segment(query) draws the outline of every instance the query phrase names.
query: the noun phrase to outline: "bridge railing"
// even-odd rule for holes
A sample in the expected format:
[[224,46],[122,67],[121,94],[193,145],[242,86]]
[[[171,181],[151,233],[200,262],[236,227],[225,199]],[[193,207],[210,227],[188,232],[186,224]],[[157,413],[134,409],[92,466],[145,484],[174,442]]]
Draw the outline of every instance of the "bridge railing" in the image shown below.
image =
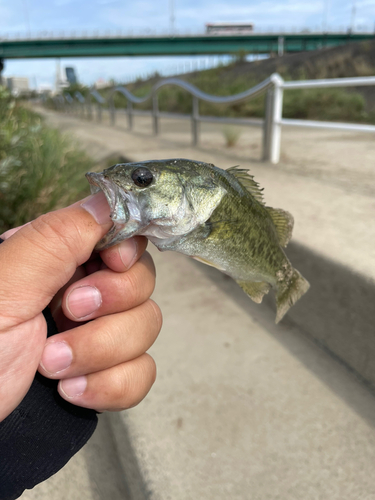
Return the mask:
[[[279,163],[281,144],[281,131],[283,126],[289,126],[370,132],[375,133],[375,125],[302,120],[282,118],[283,92],[292,89],[301,89],[341,87],[375,86],[375,77],[365,77],[296,81],[285,82],[280,75],[275,73],[261,83],[246,91],[232,96],[214,96],[206,93],[185,81],[175,78],[170,78],[160,81],[154,86],[149,94],[141,98],[134,96],[129,90],[122,86],[118,86],[112,89],[106,101],[95,89],[91,90],[89,96],[85,99],[79,92],[75,93],[74,100],[69,94],[65,95],[66,103],[66,110],[75,110],[74,104],[77,103],[83,115],[86,105],[88,112],[88,116],[92,119],[92,108],[91,97],[96,100],[98,121],[102,119],[102,107],[107,105],[109,110],[111,124],[114,126],[116,122],[116,114],[125,112],[116,108],[114,102],[115,93],[120,93],[127,98],[127,107],[128,127],[130,131],[133,127],[133,115],[147,115],[152,117],[153,131],[156,136],[159,132],[159,124],[160,118],[174,118],[191,120],[192,128],[192,142],[195,147],[199,142],[199,126],[200,122],[206,122],[263,127],[263,159],[275,164]],[[199,102],[202,101],[216,104],[233,104],[257,97],[266,92],[265,119],[237,118],[227,118],[199,115]],[[184,89],[193,96],[192,115],[160,112],[158,104],[158,90],[167,85],[174,85]],[[152,100],[152,111],[147,111],[134,110],[133,104],[142,104],[148,101]]]

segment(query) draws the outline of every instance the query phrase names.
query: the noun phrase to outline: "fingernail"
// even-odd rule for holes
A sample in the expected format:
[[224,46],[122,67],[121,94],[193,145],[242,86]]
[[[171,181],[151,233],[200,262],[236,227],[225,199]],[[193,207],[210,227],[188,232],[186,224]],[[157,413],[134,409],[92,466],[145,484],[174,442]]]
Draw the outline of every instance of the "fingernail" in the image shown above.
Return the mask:
[[87,386],[87,379],[85,376],[76,377],[68,379],[60,380],[60,388],[63,393],[69,398],[76,397],[82,395],[85,390]]
[[104,193],[101,191],[86,199],[80,206],[90,213],[100,225],[111,224],[112,222],[110,218],[110,208]]
[[136,242],[134,238],[130,238],[130,239],[122,241],[119,245],[119,252],[121,260],[123,263],[126,269],[129,269],[133,263],[135,259],[137,250],[137,246]]
[[42,367],[45,370],[50,373],[53,374],[57,373],[69,367],[72,361],[73,357],[72,351],[68,345],[64,342],[50,342],[45,346],[40,363]]
[[98,310],[102,303],[102,298],[101,294],[97,288],[90,286],[82,286],[74,289],[69,293],[66,302],[67,307],[70,313],[77,319],[81,319],[86,317]]

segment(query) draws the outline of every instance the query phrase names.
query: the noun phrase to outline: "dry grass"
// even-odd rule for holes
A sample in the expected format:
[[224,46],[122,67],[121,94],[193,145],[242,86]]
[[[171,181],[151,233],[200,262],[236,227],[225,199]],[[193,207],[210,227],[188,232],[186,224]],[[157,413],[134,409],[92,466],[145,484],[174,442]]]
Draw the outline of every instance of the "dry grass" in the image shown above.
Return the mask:
[[237,128],[232,126],[228,126],[223,128],[223,134],[225,138],[226,143],[226,147],[231,148],[229,147],[234,147],[237,143],[241,135],[241,131]]

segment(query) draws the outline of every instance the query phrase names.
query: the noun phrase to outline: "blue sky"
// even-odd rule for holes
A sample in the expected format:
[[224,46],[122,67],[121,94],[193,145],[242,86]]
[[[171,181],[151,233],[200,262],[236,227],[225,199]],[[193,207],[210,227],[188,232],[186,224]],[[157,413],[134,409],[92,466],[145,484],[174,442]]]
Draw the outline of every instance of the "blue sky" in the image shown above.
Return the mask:
[[[78,32],[99,30],[103,33],[107,30],[129,32],[145,34],[147,30],[166,33],[170,27],[170,8],[171,0],[144,0],[140,1],[112,0],[0,0],[0,36],[9,35],[44,32]],[[272,28],[296,29],[300,28],[321,29],[324,23],[333,28],[346,28],[351,24],[353,4],[356,6],[355,25],[360,29],[366,28],[373,30],[375,26],[375,0],[179,0],[174,0],[175,31],[181,33],[203,31],[206,22],[225,21],[249,21],[255,24],[256,29],[266,30]],[[81,82],[91,84],[99,78],[114,78],[118,81],[122,81],[134,75],[142,75],[158,70],[173,71],[184,59],[166,57],[165,58],[115,58],[61,59],[61,66],[74,66]],[[6,61],[5,76],[28,76],[31,84],[53,84],[56,69],[56,60],[14,60]]]

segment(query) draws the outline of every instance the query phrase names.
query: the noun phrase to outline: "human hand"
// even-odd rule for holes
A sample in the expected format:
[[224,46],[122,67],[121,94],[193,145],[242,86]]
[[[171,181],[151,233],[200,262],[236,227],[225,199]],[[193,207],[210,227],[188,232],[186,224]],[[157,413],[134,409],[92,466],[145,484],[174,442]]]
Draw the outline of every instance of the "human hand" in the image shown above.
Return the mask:
[[[0,422],[15,409],[28,391],[37,369],[46,377],[59,380],[58,389],[60,396],[74,404],[100,411],[129,408],[142,400],[153,384],[156,371],[154,361],[146,352],[156,339],[161,327],[161,314],[157,305],[149,299],[154,287],[155,271],[151,257],[145,251],[147,239],[136,236],[98,254],[92,253],[96,242],[110,229],[109,207],[102,192],[66,208],[46,214],[21,228],[9,231],[1,237],[6,240],[0,247]],[[60,333],[46,340],[47,328],[42,311],[48,304],[51,309]]]

